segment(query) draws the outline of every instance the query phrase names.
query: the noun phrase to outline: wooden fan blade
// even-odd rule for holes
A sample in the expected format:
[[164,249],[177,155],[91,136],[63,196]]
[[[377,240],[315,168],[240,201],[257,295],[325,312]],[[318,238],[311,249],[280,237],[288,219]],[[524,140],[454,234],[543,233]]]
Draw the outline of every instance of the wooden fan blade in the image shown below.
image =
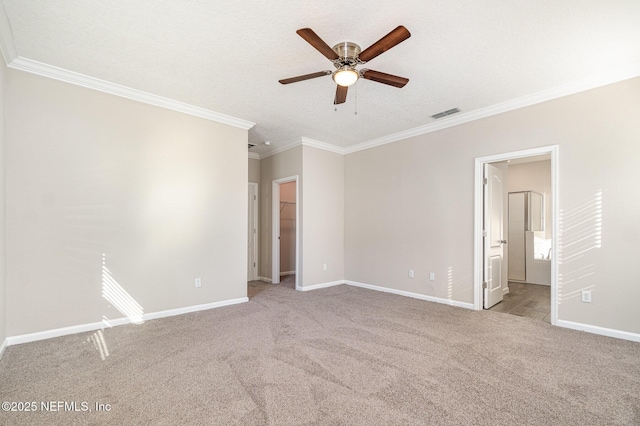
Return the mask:
[[359,59],[363,62],[367,62],[397,45],[411,36],[410,32],[403,26],[399,26],[359,54]]
[[288,84],[306,80],[324,76],[333,74],[330,70],[325,70],[327,71],[324,71],[302,75],[290,78],[279,80],[280,83],[284,85],[284,84]]
[[404,87],[409,81],[409,79],[385,73],[373,70],[366,69],[362,71],[361,75],[365,79],[389,85],[400,88]]
[[336,93],[334,101],[334,105],[340,104],[345,102],[347,97],[348,87],[344,86],[337,85]]
[[296,31],[298,35],[299,35],[326,57],[330,60],[334,60],[339,58],[338,54],[317,35],[314,31],[309,28],[304,28]]

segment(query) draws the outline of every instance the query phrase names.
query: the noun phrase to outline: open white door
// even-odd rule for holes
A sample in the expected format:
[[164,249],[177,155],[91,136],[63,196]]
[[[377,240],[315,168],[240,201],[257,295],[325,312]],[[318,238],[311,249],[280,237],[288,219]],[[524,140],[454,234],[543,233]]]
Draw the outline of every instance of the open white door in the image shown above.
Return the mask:
[[484,164],[484,212],[483,223],[484,265],[483,269],[484,309],[488,309],[503,300],[503,288],[507,285],[506,278],[502,273],[503,249],[506,242],[503,237],[503,199],[504,195],[503,188],[503,174],[501,170],[490,164]]

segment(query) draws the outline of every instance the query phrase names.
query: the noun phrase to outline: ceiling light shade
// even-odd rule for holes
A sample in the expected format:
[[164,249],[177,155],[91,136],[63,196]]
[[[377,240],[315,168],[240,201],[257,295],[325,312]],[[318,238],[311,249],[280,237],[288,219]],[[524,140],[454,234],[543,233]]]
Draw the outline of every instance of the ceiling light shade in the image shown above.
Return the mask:
[[359,76],[358,72],[351,68],[341,68],[343,69],[336,70],[333,74],[332,78],[338,85],[342,86],[347,87],[353,84],[358,80]]

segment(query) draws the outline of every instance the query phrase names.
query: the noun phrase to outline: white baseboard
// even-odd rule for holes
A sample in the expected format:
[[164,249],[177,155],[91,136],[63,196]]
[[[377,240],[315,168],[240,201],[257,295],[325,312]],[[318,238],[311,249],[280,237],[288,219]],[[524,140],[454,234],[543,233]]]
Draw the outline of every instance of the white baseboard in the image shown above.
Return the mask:
[[289,271],[285,272],[281,272],[280,275],[283,276],[295,275],[296,271]]
[[8,341],[9,340],[5,339],[4,340],[0,346],[0,359],[1,359],[8,345]]
[[258,277],[258,280],[263,281],[268,283],[272,283],[272,280],[270,278],[262,277]]
[[384,287],[361,283],[348,280],[344,282],[349,285],[373,290],[380,291],[417,299],[459,307],[473,310],[474,308],[473,303],[469,303],[463,302],[431,296]]
[[248,302],[248,297],[243,297],[241,298],[233,299],[210,303],[168,310],[151,313],[143,315],[144,320],[151,320],[166,317],[180,315],[188,313],[211,309],[227,306]]
[[332,287],[338,285],[345,284],[345,280],[338,280],[340,281],[329,282],[317,284],[309,286],[297,287],[296,289],[300,291],[309,291],[324,288]]
[[[93,331],[120,325],[131,324],[132,320],[128,318],[117,318],[119,319],[109,320],[49,330],[9,337],[5,341],[5,346],[9,346],[14,345],[48,339],[67,335]],[[223,301],[185,307],[162,311],[144,314],[143,319],[144,321],[194,312],[248,302],[248,297],[233,299]]]
[[48,339],[68,335],[82,333],[131,323],[131,320],[127,318],[118,318],[120,319],[110,320],[108,322],[98,322],[90,323],[67,327],[60,328],[38,332],[8,337],[8,346]]
[[556,323],[557,326],[590,333],[616,338],[637,342],[640,342],[640,334],[596,326],[564,320],[558,320]]

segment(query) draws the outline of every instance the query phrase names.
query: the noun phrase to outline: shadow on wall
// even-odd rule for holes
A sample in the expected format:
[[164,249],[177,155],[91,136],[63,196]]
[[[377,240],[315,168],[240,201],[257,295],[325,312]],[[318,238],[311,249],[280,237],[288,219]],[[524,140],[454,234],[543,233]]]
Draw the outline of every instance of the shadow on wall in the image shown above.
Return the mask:
[[[582,291],[594,289],[595,285],[584,285],[581,281],[594,274],[595,264],[585,255],[591,251],[602,247],[602,214],[603,194],[601,190],[570,210],[560,210],[558,228],[558,264],[562,266],[562,272],[558,274],[558,303],[576,297],[580,297]],[[571,265],[571,270],[565,273],[566,265]]]

